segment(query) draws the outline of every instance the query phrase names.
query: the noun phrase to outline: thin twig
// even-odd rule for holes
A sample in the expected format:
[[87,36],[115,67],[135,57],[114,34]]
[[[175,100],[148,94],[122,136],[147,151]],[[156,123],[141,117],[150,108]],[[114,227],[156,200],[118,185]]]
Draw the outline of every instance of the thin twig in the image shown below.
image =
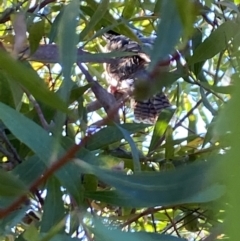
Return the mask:
[[101,103],[97,100],[95,101],[94,101],[86,105],[86,109],[88,113],[91,112],[95,111],[101,108],[102,107]]
[[132,218],[129,219],[118,227],[121,228],[121,229],[129,225],[134,222],[135,222],[140,218],[150,214],[152,214],[159,211],[165,210],[168,207],[161,207],[157,208],[149,208],[142,212]]
[[6,156],[9,162],[13,165],[12,168],[18,164],[18,161],[14,160],[16,159],[14,158],[12,153],[8,152],[5,148],[0,145],[0,153],[4,154],[4,156]]
[[25,92],[28,97],[30,101],[33,105],[36,111],[42,126],[43,126],[44,129],[48,131],[49,129],[49,125],[46,120],[40,106],[33,96],[26,91]]
[[[80,143],[75,145],[71,148],[69,150],[66,154],[51,165],[37,180],[32,183],[28,189],[28,191],[33,192],[37,189],[38,186],[47,181],[50,176],[51,176],[58,170],[73,159],[75,155],[80,149],[86,145],[90,137],[93,136],[94,131],[89,131],[87,135],[82,139]],[[27,200],[28,195],[27,192],[21,196],[6,208],[4,209],[0,209],[0,218],[3,218],[16,209],[23,203]],[[108,117],[105,117],[102,122],[101,125],[106,125],[108,122],[115,114],[118,110],[122,104],[123,103],[118,103],[112,107],[108,114]],[[100,125],[96,125],[96,127],[100,128],[101,126]]]
[[157,231],[157,229],[155,221],[154,215],[152,212],[151,217],[154,230],[155,234]]
[[217,85],[218,81],[218,74],[220,69],[220,65],[222,60],[222,58],[225,52],[225,50],[221,52],[220,52],[216,68],[216,71],[214,77],[214,85]]
[[[38,7],[38,11],[39,10],[43,8],[50,3],[52,3],[56,1],[57,0],[46,0],[42,2],[43,3],[38,4],[31,8],[26,11],[29,13],[33,13]],[[4,23],[10,20],[10,15],[15,11],[16,7],[11,7],[13,8],[9,9],[8,13],[4,16],[0,18],[0,24]],[[18,8],[23,4],[29,0],[26,0],[22,2],[17,5],[17,9]]]
[[172,226],[178,237],[182,237],[181,236],[179,233],[175,223],[174,222],[166,210],[165,209],[165,214],[168,218],[171,223]]
[[194,110],[198,108],[198,106],[202,103],[202,99],[200,99],[196,104],[183,118],[177,123],[175,125],[173,128],[173,130],[176,130],[180,125],[181,127],[182,122],[192,114],[193,114]]
[[21,163],[21,159],[20,157],[11,143],[6,135],[5,131],[2,129],[0,129],[0,137],[4,142],[6,145],[7,149],[11,152],[13,156],[15,161],[17,161],[18,164]]
[[[77,64],[81,71],[85,76],[87,81],[92,84],[91,88],[96,97],[96,98],[103,107],[105,110],[107,114],[111,108],[111,106],[115,105],[117,102],[117,101],[113,95],[106,90],[96,81],[94,81],[92,77],[82,64],[78,62]],[[118,113],[115,113],[114,117],[113,115],[112,117],[114,121],[118,123],[120,122]]]

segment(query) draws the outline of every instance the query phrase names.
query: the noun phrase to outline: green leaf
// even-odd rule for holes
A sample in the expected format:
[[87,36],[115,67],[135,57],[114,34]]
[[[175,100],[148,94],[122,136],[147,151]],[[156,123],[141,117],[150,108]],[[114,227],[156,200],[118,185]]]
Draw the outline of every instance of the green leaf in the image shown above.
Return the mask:
[[178,10],[175,1],[163,0],[161,4],[161,8],[160,13],[161,21],[157,29],[157,37],[154,44],[153,48],[151,52],[151,62],[149,66],[149,70],[152,71],[158,63],[162,60],[167,59],[169,54],[173,53],[175,46],[179,40],[180,37],[182,32],[182,27],[180,19]]
[[44,20],[41,20],[37,22],[32,23],[29,30],[29,38],[28,38],[30,46],[30,53],[33,54],[37,49],[44,34],[44,27],[45,23]]
[[[206,163],[201,163],[190,165],[173,170],[161,172],[137,172],[132,175],[127,175],[121,172],[105,170],[88,164],[88,163],[78,160],[76,160],[76,164],[80,166],[81,172],[91,173],[97,176],[101,180],[111,186],[115,187],[118,195],[123,195],[122,199],[122,205],[130,207],[145,207],[160,206],[179,205],[187,203],[201,203],[213,201],[221,197],[225,191],[225,187],[216,183],[220,177],[216,175],[217,168],[221,168],[222,162],[210,161]],[[204,174],[204,179],[202,178]]]
[[99,221],[96,218],[94,221],[94,228],[91,230],[94,232],[94,236],[96,241],[103,241],[101,240],[108,241],[113,241],[111,240],[118,241],[123,241],[121,240],[128,241],[147,241],[145,240],[152,241],[157,241],[155,240],[164,241],[183,241],[186,239],[175,237],[175,236],[160,234],[156,233],[140,232],[123,232],[115,228],[114,230],[106,227]]
[[46,198],[44,202],[43,214],[41,222],[41,232],[47,232],[54,226],[64,218],[64,208],[62,199],[63,193],[60,189],[61,185],[60,184],[56,178],[53,177],[48,180],[47,185],[47,194]]
[[88,85],[78,87],[72,88],[70,95],[70,103],[71,103],[78,100],[84,93],[87,90],[93,85],[91,84],[86,84]]
[[31,241],[40,239],[39,238],[39,234],[38,230],[35,226],[33,222],[29,227],[28,225],[28,227],[24,233],[23,236],[26,241]]
[[134,167],[134,171],[138,172],[141,171],[141,167],[139,157],[139,151],[136,146],[132,138],[131,138],[129,133],[123,128],[119,125],[115,124],[117,127],[121,132],[126,141],[128,142],[131,148],[132,155],[133,159]]
[[209,101],[205,92],[203,88],[200,87],[200,92],[202,99],[203,105],[210,111],[213,116],[216,116],[217,115],[217,111],[214,109]]
[[22,182],[14,175],[1,169],[0,170],[0,196],[3,197],[20,196],[18,195],[26,194],[28,190],[27,189],[23,182]]
[[194,29],[193,27],[196,16],[197,11],[196,10],[196,5],[195,3],[191,1],[187,1],[183,4],[182,5],[182,0],[176,0],[177,10],[178,8],[180,18],[182,23],[186,38],[187,38],[192,35],[192,33]]
[[[123,137],[123,135],[121,131],[115,126],[109,126],[102,129],[92,136],[90,137],[86,146],[86,148],[90,150],[94,150],[106,147],[110,144],[114,143],[122,139]],[[130,133],[135,133],[145,128],[149,127],[149,125],[144,124],[129,123],[120,125],[120,126],[125,129]]]
[[138,4],[139,3],[134,0],[126,0],[125,3],[125,4],[122,14],[123,18],[128,19],[133,18],[131,17],[135,15],[134,14],[136,7]]
[[98,186],[98,181],[96,177],[97,176],[95,176],[91,174],[85,174],[83,177],[83,182],[84,190],[91,191],[96,191]]
[[13,80],[19,83],[25,87],[35,98],[52,107],[58,110],[62,111],[67,112],[67,105],[55,94],[47,89],[47,88],[43,81],[37,74],[34,70],[27,67],[22,64],[23,63],[18,62],[12,58],[7,54],[5,52],[1,52],[0,55],[0,63],[2,70],[10,76],[11,76]]
[[234,88],[234,87],[230,85],[231,86],[221,86],[211,85],[205,82],[201,82],[201,86],[207,89],[209,89],[217,93],[226,94],[231,94],[233,92]]
[[55,225],[51,227],[51,228],[45,235],[41,235],[44,236],[40,239],[38,240],[41,241],[51,241],[52,239],[52,237],[55,241],[54,237],[64,229],[66,222],[66,218],[63,219]]
[[[27,118],[23,115],[15,110],[7,106],[2,103],[0,103],[0,113],[1,119],[6,126],[18,139],[24,143],[42,159],[44,159],[44,164],[48,165],[53,152],[53,147],[51,141],[52,141],[52,137],[41,127],[34,122]],[[38,133],[37,138],[36,137],[33,133]],[[20,125],[23,128],[19,128]]]
[[172,160],[170,159],[174,158],[174,145],[173,134],[173,130],[171,126],[168,126],[167,130],[166,131],[166,137],[165,152],[165,157],[167,161]]
[[207,38],[198,46],[194,52],[192,57],[188,60],[189,64],[193,64],[199,62],[204,61],[213,57],[220,52],[226,49],[228,45],[230,40],[239,32],[239,25],[232,21],[227,21],[220,26]]
[[[104,27],[112,25],[116,26],[113,30],[132,39],[136,41],[138,41],[138,39],[136,35],[133,32],[126,24],[122,23],[119,26],[118,23],[123,21],[121,20],[117,20],[107,11],[102,19],[98,24],[98,28]],[[85,13],[91,17],[93,15],[97,8],[99,3],[96,2],[92,0],[88,0],[88,6],[81,6],[81,9],[86,12]]]
[[39,178],[46,169],[46,165],[40,160],[38,156],[34,155],[35,156],[32,156],[15,167],[13,171],[11,172],[15,175],[18,176],[25,185],[29,185],[29,184],[34,182],[37,178]]
[[60,90],[60,95],[64,100],[68,100],[71,89],[73,85],[71,78],[71,72],[73,65],[76,61],[77,57],[77,39],[76,28],[78,24],[79,12],[79,0],[72,0],[65,8],[59,24],[58,34],[59,46],[59,50],[60,62],[62,66],[62,71],[64,79],[63,83]]
[[5,74],[1,71],[0,72],[0,80],[1,78],[0,87],[0,101],[12,107],[15,107],[14,99],[13,94],[11,90],[11,88],[9,84],[10,82]]
[[151,153],[157,147],[162,143],[165,132],[172,117],[175,111],[176,110],[170,109],[166,110],[165,108],[164,110],[162,110],[155,125],[152,137],[149,148],[149,153]]
[[91,30],[93,30],[96,25],[105,15],[105,14],[108,10],[109,0],[103,0],[98,4],[97,8],[94,13],[91,17],[90,20],[80,34],[80,40],[83,40]]
[[11,90],[11,94],[13,98],[14,103],[14,107],[16,107],[20,108],[20,107],[22,103],[22,99],[24,92],[20,85],[14,81],[12,81],[12,80],[8,78],[7,80],[8,80],[9,87]]
[[[0,223],[0,229],[1,237],[4,235],[10,235],[8,234],[12,232],[12,227],[14,227],[16,226],[23,221],[23,219],[26,214],[26,213],[29,209],[29,207],[27,206],[22,206],[22,207],[18,209],[13,211],[6,216],[5,218],[1,218]],[[10,201],[9,199],[5,200],[7,201],[6,204],[3,205],[1,204],[1,208],[5,208],[9,205]],[[1,197],[1,202],[2,202],[3,197],[2,199]],[[13,201],[12,199],[11,201]]]
[[161,7],[161,5],[163,1],[164,0],[157,0],[155,1],[156,3],[154,7],[154,13],[155,15],[159,15]]
[[[221,111],[219,117],[215,126],[214,133],[217,135],[222,135],[228,133],[230,136],[227,143],[230,148],[223,156],[223,161],[227,164],[217,171],[218,173],[224,177],[227,184],[228,195],[226,200],[223,200],[230,204],[226,207],[226,211],[229,219],[235,222],[239,219],[239,209],[240,195],[239,188],[240,178],[238,164],[239,166],[239,144],[240,130],[239,126],[240,120],[240,112],[238,111],[240,100],[240,87],[239,76],[235,76],[232,80],[234,84],[234,90],[231,98]],[[240,229],[231,222],[226,222],[226,230],[231,236],[231,240],[238,240],[240,233]],[[239,52],[237,57],[239,58]],[[239,66],[239,59],[238,63]]]
[[[17,138],[31,149],[43,162],[47,167],[51,164],[51,157],[52,159],[54,154],[55,158],[54,160],[58,157],[63,155],[65,151],[62,147],[59,148],[59,152],[55,154],[53,142],[53,136],[50,136],[45,130],[35,123],[13,109],[7,106],[0,102],[0,113],[1,119],[6,126],[12,133]],[[68,163],[63,168],[59,170],[55,173],[56,177],[60,180],[63,186],[67,188],[67,189],[79,204],[83,198],[82,193],[79,187],[80,186],[79,179],[79,172],[72,163]],[[32,134],[37,132],[37,137]],[[23,128],[19,128],[20,125]]]
[[61,21],[62,16],[64,11],[64,8],[62,8],[59,13],[54,20],[52,26],[51,24],[51,29],[48,36],[49,36],[49,43],[56,42],[57,37],[59,29],[59,25]]

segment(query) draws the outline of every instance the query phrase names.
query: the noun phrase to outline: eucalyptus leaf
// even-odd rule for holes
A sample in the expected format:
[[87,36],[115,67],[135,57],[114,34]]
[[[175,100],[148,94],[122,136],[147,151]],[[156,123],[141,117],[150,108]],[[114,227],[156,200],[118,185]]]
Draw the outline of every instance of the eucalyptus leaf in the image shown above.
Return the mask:
[[48,181],[46,188],[47,188],[47,194],[44,205],[43,214],[41,222],[41,232],[47,232],[60,221],[62,220],[65,215],[64,211],[64,205],[62,199],[63,192],[60,189],[61,185],[60,184],[56,178],[52,177]]
[[159,62],[165,59],[167,59],[169,54],[173,53],[175,46],[177,43],[181,35],[182,31],[182,26],[180,18],[178,9],[177,8],[176,2],[174,1],[163,0],[160,7],[160,11],[161,21],[157,28],[157,37],[154,44],[153,48],[151,52],[151,62],[149,68],[151,72]]
[[16,196],[16,197],[27,193],[28,192],[27,188],[24,184],[24,183],[19,180],[16,176],[1,169],[0,170],[0,196],[3,197],[12,197]]
[[91,17],[89,22],[88,22],[86,26],[80,34],[80,40],[84,39],[86,36],[95,26],[101,19],[101,18],[105,16],[106,11],[108,11],[109,0],[105,0],[101,1],[97,7],[97,8],[94,13]]
[[62,111],[67,112],[67,106],[61,98],[60,98],[55,94],[47,89],[46,85],[44,84],[42,80],[34,70],[27,67],[22,64],[23,63],[18,62],[12,58],[7,54],[3,52],[1,52],[0,57],[0,63],[2,70],[14,80],[23,86],[37,99],[50,106],[54,108]]
[[[108,145],[118,141],[122,139],[123,137],[123,135],[121,131],[115,126],[108,126],[98,131],[97,133],[90,137],[86,146],[86,148],[90,150],[94,150],[108,146]],[[149,127],[149,125],[145,124],[127,123],[121,125],[121,128],[125,129],[131,134],[141,130],[147,127]]]
[[[225,186],[217,184],[218,177],[214,174],[215,170],[221,166],[219,163],[213,162],[195,164],[179,168],[176,170],[171,170],[163,172],[138,172],[132,175],[127,175],[121,172],[105,170],[88,164],[80,160],[76,160],[76,164],[79,165],[81,171],[85,173],[90,173],[95,175],[106,183],[116,188],[117,195],[123,196],[122,201],[122,205],[127,206],[149,207],[156,206],[160,206],[179,205],[187,203],[201,203],[213,201],[221,197],[225,192]],[[203,179],[203,174],[205,178]]]
[[191,64],[207,60],[207,59],[211,58],[220,52],[225,50],[228,46],[229,42],[237,34],[239,30],[239,26],[233,21],[226,21],[226,22],[220,25],[215,31],[211,33],[209,37],[204,40],[195,50],[192,57],[189,59],[189,63]]
[[[1,119],[6,126],[19,140],[25,144],[39,157],[46,167],[50,166],[53,156],[55,156],[55,159],[65,154],[65,150],[60,146],[58,153],[55,153],[53,142],[53,137],[48,134],[45,130],[35,123],[20,113],[13,109],[7,106],[0,102],[0,113]],[[63,186],[65,186],[71,194],[75,197],[76,201],[81,202],[83,197],[81,191],[79,188],[79,173],[77,169],[69,162],[65,167],[57,171],[55,175],[59,179]],[[15,193],[15,190],[10,190],[5,192]],[[19,192],[22,193],[22,189],[19,188]],[[36,137],[33,133],[37,133],[37,139]],[[20,125],[23,128],[19,128]],[[4,191],[6,189],[3,187]]]

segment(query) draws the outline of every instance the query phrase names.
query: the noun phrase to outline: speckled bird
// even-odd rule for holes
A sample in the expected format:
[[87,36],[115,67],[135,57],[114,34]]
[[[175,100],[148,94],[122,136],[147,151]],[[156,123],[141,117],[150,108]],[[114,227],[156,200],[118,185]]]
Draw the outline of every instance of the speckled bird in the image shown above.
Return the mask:
[[[116,97],[124,93],[132,93],[134,89],[134,83],[135,79],[134,77],[136,73],[146,69],[151,60],[149,56],[143,50],[141,45],[134,41],[122,35],[117,35],[106,33],[104,37],[107,43],[105,49],[106,52],[119,51],[130,52],[137,53],[132,56],[120,57],[116,58],[113,63],[106,63],[104,67],[105,68],[106,78],[109,85],[109,89]],[[171,106],[170,102],[164,93],[160,92],[150,98],[145,100],[135,100],[133,95],[131,97],[131,101],[134,112],[135,120],[136,122],[151,123],[151,124],[155,122],[160,112],[164,109]],[[149,41],[145,41],[146,37],[142,39],[147,43],[144,44],[149,44]],[[150,41],[150,45],[152,44]]]

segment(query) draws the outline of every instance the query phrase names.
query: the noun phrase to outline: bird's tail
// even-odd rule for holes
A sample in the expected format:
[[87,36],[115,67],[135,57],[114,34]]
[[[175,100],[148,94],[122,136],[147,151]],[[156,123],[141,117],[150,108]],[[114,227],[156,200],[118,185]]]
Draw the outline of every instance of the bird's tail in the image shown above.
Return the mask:
[[142,101],[135,101],[134,113],[135,119],[136,122],[140,122],[152,124],[155,123],[158,116],[162,110],[167,108],[170,107],[171,107],[171,105],[166,95],[162,93],[159,93],[150,98],[150,99]]

